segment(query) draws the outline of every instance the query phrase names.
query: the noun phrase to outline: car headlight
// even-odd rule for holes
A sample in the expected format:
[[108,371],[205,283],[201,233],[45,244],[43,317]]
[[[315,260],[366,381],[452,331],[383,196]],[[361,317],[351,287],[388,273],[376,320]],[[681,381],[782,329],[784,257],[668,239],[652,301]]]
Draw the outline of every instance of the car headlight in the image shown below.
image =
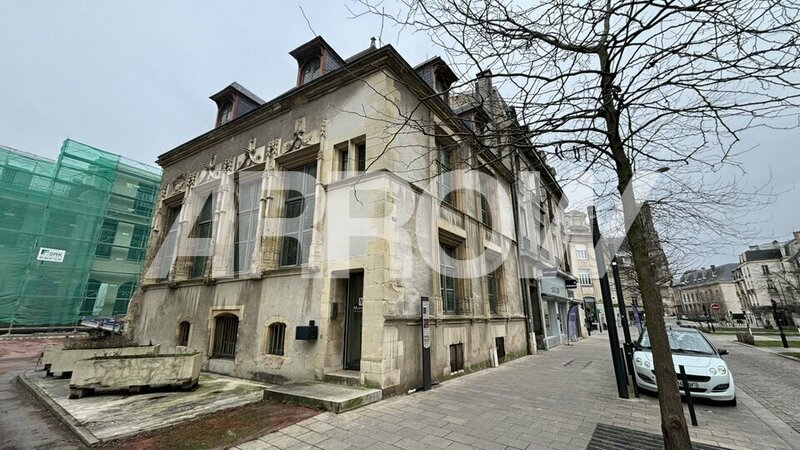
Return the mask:
[[717,370],[715,368],[711,367],[710,369],[709,367],[709,372],[711,375],[715,375],[717,374]]
[[717,369],[718,373],[722,375],[723,375],[727,374],[727,370],[726,367],[722,366],[718,366]]
[[641,358],[640,357],[636,357],[634,361],[637,366],[643,366],[643,362]]

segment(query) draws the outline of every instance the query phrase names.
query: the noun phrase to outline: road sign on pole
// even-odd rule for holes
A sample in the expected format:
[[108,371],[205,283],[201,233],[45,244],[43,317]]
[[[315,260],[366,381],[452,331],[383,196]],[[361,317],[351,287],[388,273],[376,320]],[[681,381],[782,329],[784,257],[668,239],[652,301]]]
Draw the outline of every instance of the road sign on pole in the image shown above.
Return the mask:
[[720,305],[716,303],[712,303],[710,306],[712,311],[716,312],[720,310]]

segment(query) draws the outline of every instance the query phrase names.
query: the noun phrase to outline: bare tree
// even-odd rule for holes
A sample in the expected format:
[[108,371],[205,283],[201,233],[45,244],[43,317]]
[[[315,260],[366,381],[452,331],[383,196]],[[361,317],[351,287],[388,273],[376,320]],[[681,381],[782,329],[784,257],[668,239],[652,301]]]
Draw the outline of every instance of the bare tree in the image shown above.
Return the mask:
[[[636,218],[642,201],[633,188],[636,172],[691,166],[696,173],[715,171],[732,160],[734,146],[743,130],[787,124],[784,119],[795,116],[800,91],[798,84],[799,2],[792,0],[669,0],[648,1],[618,0],[542,0],[518,3],[511,0],[400,0],[396,6],[362,0],[366,13],[378,14],[400,26],[427,32],[433,41],[446,50],[459,75],[476,72],[493,79],[536,149],[569,161],[583,171],[607,172],[616,192],[601,189],[605,195],[621,197],[627,234],[648,325],[658,385],[664,440],[667,448],[691,448],[663,319],[663,305],[659,300],[657,280],[648,249],[648,230],[653,228],[652,220]],[[692,178],[673,177],[675,182],[691,186],[683,191],[703,195]],[[660,210],[677,221],[683,210],[679,206]],[[669,194],[660,200],[667,203],[681,197]],[[715,220],[726,221],[724,213]]]

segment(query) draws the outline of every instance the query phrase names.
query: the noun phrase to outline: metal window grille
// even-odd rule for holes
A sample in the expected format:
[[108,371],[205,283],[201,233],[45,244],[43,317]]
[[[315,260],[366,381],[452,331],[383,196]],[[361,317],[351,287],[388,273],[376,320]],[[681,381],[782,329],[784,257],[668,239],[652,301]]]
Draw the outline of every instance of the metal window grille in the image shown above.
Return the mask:
[[284,347],[286,324],[282,323],[273,323],[268,328],[268,354],[283,356],[284,354]]
[[191,329],[191,324],[187,321],[183,321],[179,324],[178,343],[179,346],[188,346],[190,329]]
[[464,362],[463,343],[456,344],[451,344],[449,348],[450,350],[450,369],[451,373],[459,371],[464,369]]
[[212,358],[234,359],[237,341],[238,325],[238,318],[231,314],[225,314],[218,316],[215,320],[214,342],[212,354]]

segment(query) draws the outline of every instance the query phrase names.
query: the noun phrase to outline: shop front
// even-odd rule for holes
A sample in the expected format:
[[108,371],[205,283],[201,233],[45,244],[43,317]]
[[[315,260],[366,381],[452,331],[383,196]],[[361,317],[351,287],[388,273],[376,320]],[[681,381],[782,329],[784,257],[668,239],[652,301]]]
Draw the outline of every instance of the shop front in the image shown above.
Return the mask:
[[564,278],[558,276],[554,277],[546,277],[540,279],[541,292],[541,313],[542,327],[545,349],[549,349],[568,342],[568,313],[571,302],[567,295],[567,291]]

